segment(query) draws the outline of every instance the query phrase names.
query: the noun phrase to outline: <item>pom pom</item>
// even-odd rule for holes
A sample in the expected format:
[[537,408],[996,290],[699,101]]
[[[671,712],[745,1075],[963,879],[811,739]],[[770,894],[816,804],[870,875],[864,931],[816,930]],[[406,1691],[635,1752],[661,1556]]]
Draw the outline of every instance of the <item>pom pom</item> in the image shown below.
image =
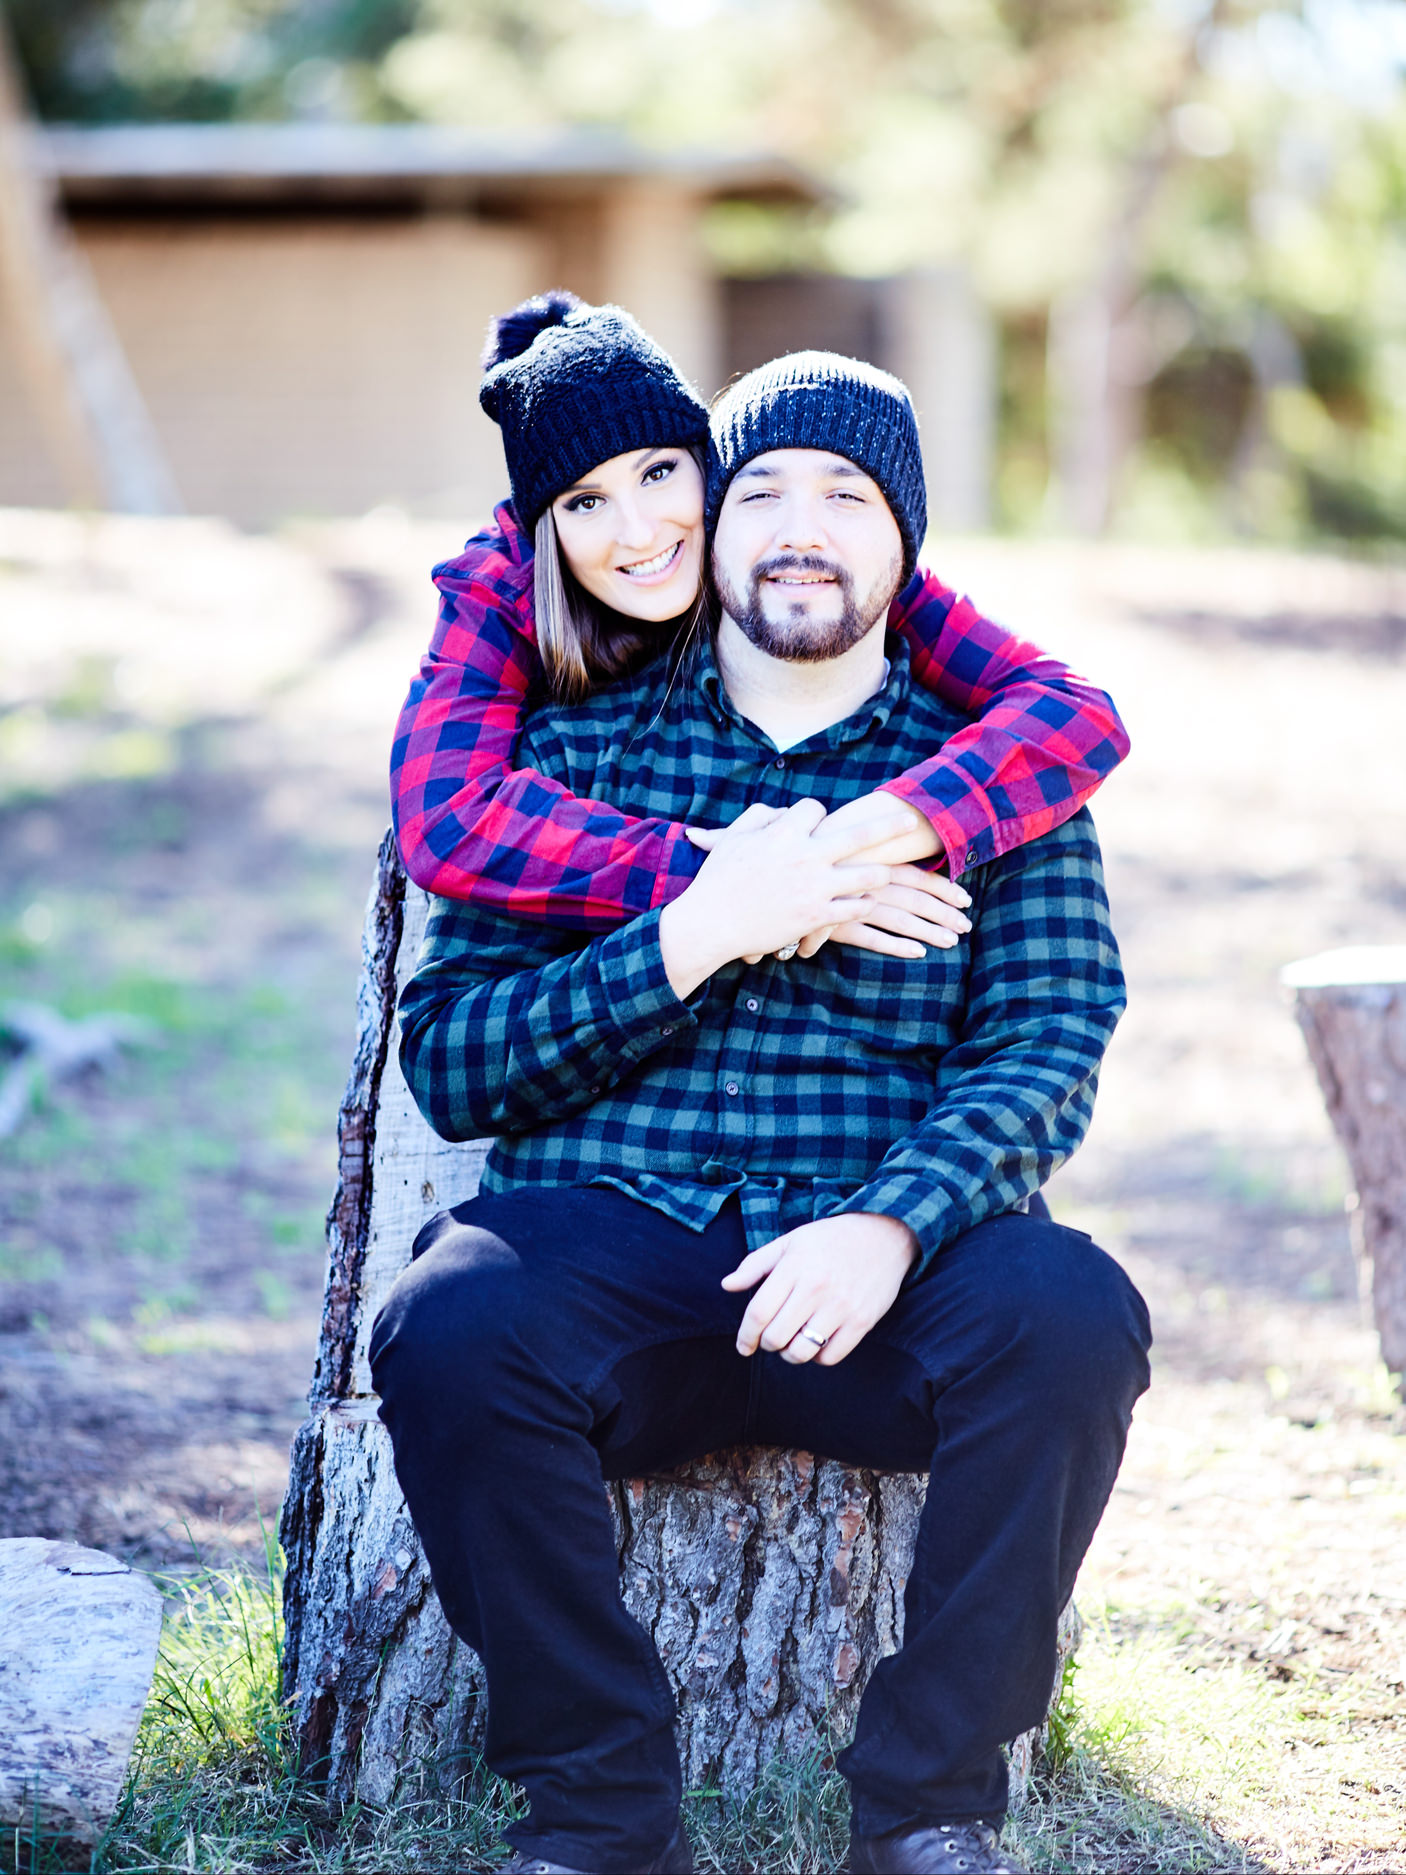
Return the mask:
[[556,289],[534,296],[494,320],[490,327],[482,360],[482,368],[486,373],[496,365],[526,352],[540,332],[552,326],[564,324],[571,313],[583,303],[576,295],[565,289]]

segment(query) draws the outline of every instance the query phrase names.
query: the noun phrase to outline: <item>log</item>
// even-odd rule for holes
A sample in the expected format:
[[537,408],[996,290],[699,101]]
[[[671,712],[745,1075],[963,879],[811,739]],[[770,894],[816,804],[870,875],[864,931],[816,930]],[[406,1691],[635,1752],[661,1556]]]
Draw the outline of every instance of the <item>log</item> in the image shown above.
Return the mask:
[[[427,1217],[474,1194],[488,1143],[446,1145],[423,1123],[400,1074],[392,1040],[396,998],[417,957],[429,901],[406,881],[387,835],[366,913],[356,1053],[339,1123],[340,1181],[329,1219],[330,1274],[308,1419],[297,1435],[280,1531],[287,1558],[285,1676],[303,1767],[324,1779],[333,1803],[391,1804],[405,1777],[435,1763],[448,1782],[483,1737],[484,1685],[479,1660],[448,1630],[394,1475],[389,1440],[377,1418],[366,1355],[371,1323]],[[903,1593],[927,1479],[852,1469],[799,1451],[721,1451],[670,1477],[631,1480],[611,1487],[625,1603],[653,1636],[680,1701],[679,1743],[687,1787],[744,1793],[767,1765],[848,1732],[871,1667],[902,1642]],[[1032,1733],[1012,1748],[1015,1783],[1022,1786],[1037,1741]],[[1062,1628],[1060,1670],[1076,1639],[1077,1619],[1071,1607]]]
[[41,1538],[0,1539],[0,1823],[23,1843],[32,1829],[46,1841],[93,1845],[116,1809],[154,1669],[162,1618],[161,1596],[151,1580],[103,1552]]
[[1401,1386],[1406,1370],[1406,946],[1346,947],[1288,965],[1281,978],[1294,993],[1295,1007],[1333,1124],[1347,1157],[1355,1190],[1349,1201],[1354,1242],[1364,1294],[1370,1294],[1384,1364]]

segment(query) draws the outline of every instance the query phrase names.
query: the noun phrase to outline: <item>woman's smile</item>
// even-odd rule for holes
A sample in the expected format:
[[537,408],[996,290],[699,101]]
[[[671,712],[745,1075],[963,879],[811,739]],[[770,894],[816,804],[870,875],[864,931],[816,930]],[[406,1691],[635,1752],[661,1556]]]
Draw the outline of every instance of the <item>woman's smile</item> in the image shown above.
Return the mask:
[[671,575],[684,549],[684,540],[680,537],[673,545],[648,559],[618,564],[616,570],[632,580],[642,583],[651,583]]

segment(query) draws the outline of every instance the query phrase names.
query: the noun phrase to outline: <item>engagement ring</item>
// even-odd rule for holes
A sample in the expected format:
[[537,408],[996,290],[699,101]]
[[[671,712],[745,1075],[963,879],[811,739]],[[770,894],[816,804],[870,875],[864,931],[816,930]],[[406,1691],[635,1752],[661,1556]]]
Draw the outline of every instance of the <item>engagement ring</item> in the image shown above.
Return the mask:
[[775,951],[774,956],[781,961],[787,961],[796,955],[801,941],[797,940],[782,947]]

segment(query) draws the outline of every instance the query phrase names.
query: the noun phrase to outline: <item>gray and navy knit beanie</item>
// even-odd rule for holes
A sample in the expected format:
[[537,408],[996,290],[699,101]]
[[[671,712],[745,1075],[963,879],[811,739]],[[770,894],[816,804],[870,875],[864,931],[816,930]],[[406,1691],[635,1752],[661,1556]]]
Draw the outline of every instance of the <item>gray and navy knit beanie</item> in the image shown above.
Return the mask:
[[492,323],[484,356],[479,399],[484,411],[500,425],[514,502],[520,520],[529,533],[556,496],[602,462],[629,451],[662,446],[706,443],[708,412],[665,352],[619,306],[586,304],[567,291],[558,290],[529,299]]
[[912,575],[926,530],[925,480],[916,418],[908,390],[897,378],[867,363],[829,352],[808,351],[786,355],[749,373],[721,395],[712,410],[712,453],[707,504],[708,526],[715,525],[726,491],[737,471],[757,456],[776,449],[805,448],[832,451],[857,464],[880,486],[898,525],[904,547],[903,582]]

